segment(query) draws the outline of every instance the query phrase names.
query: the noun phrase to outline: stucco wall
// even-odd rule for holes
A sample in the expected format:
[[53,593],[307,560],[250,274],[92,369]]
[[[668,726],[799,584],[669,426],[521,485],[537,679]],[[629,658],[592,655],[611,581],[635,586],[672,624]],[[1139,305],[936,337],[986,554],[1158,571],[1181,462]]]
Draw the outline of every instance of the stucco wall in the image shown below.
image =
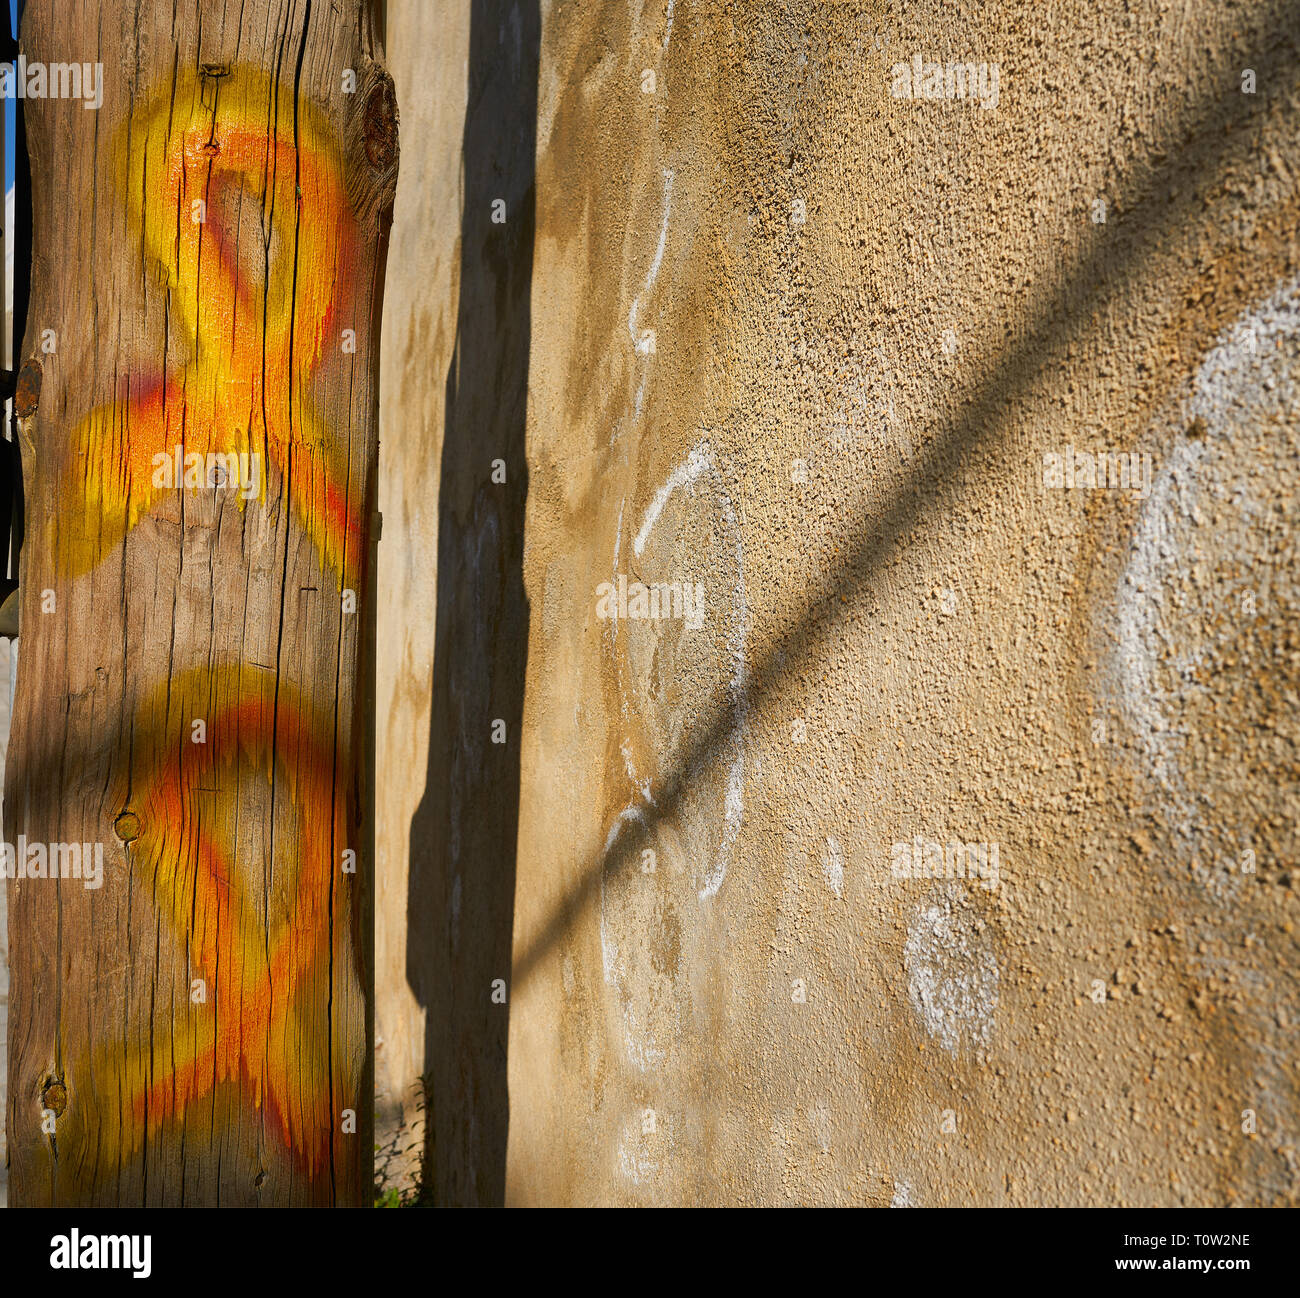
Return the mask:
[[[460,612],[526,681],[517,753],[518,817],[509,980],[507,1199],[520,1203],[1213,1204],[1297,1199],[1297,621],[1300,84],[1296,3],[968,4],[609,2],[542,4],[537,62],[535,237],[483,272],[502,304],[529,272],[525,518],[501,508],[503,535],[521,527],[527,661],[503,646],[501,601],[463,599]],[[533,9],[522,2],[474,9],[499,35],[500,131],[515,138]],[[698,582],[702,618],[600,618],[600,584]],[[982,845],[987,879],[897,877],[914,840]],[[1137,486],[1057,489],[1050,456],[1135,454]],[[895,68],[914,59],[986,64],[961,99],[911,97]],[[428,757],[475,817],[492,816],[490,748],[476,765]],[[486,997],[493,930],[446,966],[457,993]],[[463,84],[404,91],[393,11],[389,15],[405,142],[420,93],[464,103]],[[446,885],[493,869],[484,835],[442,862]],[[498,1049],[487,1019],[460,1039],[466,1060]],[[481,1098],[456,1107],[446,1122],[500,1120]],[[461,239],[490,238],[467,203]],[[451,918],[419,941],[462,942]],[[445,368],[446,338],[421,354]],[[487,585],[511,589],[506,560]]]

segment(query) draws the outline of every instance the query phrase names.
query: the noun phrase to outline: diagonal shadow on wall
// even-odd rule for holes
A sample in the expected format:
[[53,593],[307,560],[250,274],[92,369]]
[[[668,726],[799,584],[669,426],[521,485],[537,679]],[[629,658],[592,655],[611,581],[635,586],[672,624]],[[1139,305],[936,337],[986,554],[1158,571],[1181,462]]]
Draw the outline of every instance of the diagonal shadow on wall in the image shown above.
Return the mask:
[[410,829],[407,979],[425,1014],[424,1056],[426,1113],[423,1183],[424,1199],[440,1205],[494,1205],[504,1201],[508,1105],[506,1065],[508,1005],[493,995],[495,979],[504,991],[510,978],[519,795],[519,749],[529,622],[522,570],[526,482],[525,437],[535,205],[534,184],[540,21],[538,0],[478,0],[472,5],[463,150],[463,202],[456,342],[447,381],[440,487],[436,625],[427,783]]
[[[1040,284],[1013,332],[1003,318],[987,322],[981,334],[997,340],[976,366],[970,387],[953,403],[954,413],[925,430],[925,440],[906,479],[879,514],[862,518],[855,541],[802,602],[789,631],[771,643],[752,665],[743,699],[723,693],[701,710],[679,751],[666,757],[664,777],[654,790],[654,805],[643,808],[646,827],[672,817],[693,777],[729,739],[742,708],[752,717],[778,698],[787,681],[833,641],[845,609],[873,580],[908,534],[948,507],[962,488],[962,468],[1005,436],[1012,410],[1031,399],[1044,367],[1078,331],[1091,327],[1125,287],[1142,278],[1149,254],[1207,218],[1202,186],[1206,177],[1219,173],[1227,160],[1258,151],[1270,108],[1294,128],[1296,68],[1300,58],[1300,2],[1276,0],[1272,47],[1254,51],[1250,61],[1268,95],[1242,95],[1235,68],[1208,80],[1194,111],[1172,110],[1118,192],[1115,213],[1050,282]],[[598,856],[586,862],[580,875],[538,930],[522,941],[513,969],[513,990],[521,989],[598,894],[603,872],[627,868],[634,838],[624,835],[608,861]]]

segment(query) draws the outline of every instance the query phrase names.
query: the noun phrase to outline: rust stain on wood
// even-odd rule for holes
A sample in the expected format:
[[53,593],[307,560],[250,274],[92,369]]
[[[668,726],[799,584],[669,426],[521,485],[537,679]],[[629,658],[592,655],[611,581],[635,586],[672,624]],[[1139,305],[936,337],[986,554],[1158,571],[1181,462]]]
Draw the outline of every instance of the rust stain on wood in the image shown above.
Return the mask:
[[38,406],[42,382],[42,368],[39,361],[33,360],[24,365],[18,377],[15,393],[15,407],[17,415],[21,418],[28,418],[35,414]]

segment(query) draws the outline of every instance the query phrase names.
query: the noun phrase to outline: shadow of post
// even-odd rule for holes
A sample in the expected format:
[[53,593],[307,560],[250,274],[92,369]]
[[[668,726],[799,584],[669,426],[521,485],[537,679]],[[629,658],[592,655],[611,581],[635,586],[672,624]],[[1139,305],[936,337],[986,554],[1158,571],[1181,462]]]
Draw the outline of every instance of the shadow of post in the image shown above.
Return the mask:
[[457,336],[447,381],[440,487],[436,625],[427,781],[410,832],[407,979],[425,1013],[424,1069],[427,1106],[423,1175],[424,1200],[442,1205],[490,1205],[503,1203],[508,1122],[507,1055],[508,1004],[493,996],[495,979],[509,989],[516,864],[521,724],[529,619],[522,572],[524,515],[527,490],[525,437],[535,205],[534,186],[540,19],[538,3],[477,0],[472,6],[463,151],[463,196]]

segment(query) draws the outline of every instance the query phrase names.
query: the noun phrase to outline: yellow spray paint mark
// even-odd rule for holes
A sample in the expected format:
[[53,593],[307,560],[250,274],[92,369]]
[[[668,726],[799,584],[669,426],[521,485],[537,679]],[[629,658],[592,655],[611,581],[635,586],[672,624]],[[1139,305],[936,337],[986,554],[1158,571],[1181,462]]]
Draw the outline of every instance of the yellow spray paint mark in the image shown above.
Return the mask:
[[[60,570],[74,577],[95,568],[167,491],[179,486],[170,467],[186,457],[255,456],[275,471],[282,496],[340,586],[355,586],[362,554],[362,504],[349,490],[346,442],[322,421],[312,395],[313,380],[328,353],[350,362],[357,343],[349,321],[339,321],[335,303],[351,301],[359,236],[344,186],[340,154],[319,112],[257,70],[237,70],[215,81],[192,72],[133,115],[117,149],[122,198],[148,262],[162,269],[172,333],[182,339],[189,355],[125,377],[118,398],[91,411],[72,432],[65,462],[66,508],[53,523]],[[262,471],[255,494],[265,504],[268,473]]]

